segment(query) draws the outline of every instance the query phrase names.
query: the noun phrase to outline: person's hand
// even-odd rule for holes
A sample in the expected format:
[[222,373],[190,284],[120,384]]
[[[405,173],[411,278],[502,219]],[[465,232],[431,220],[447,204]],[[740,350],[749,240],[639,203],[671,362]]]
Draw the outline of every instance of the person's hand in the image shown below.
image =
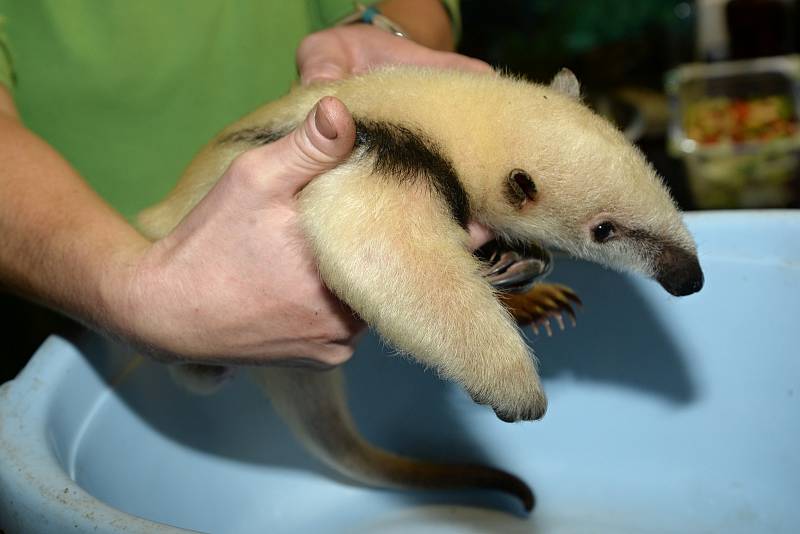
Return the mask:
[[[441,68],[459,69],[477,72],[491,72],[491,66],[483,61],[455,53],[434,50],[369,25],[355,24],[327,29],[310,35],[303,40],[297,50],[297,63],[302,83],[306,84],[318,82],[331,81],[366,72],[373,68],[387,64],[409,64]],[[489,229],[475,222],[469,222],[470,246],[475,250],[493,238],[493,234]]]
[[[132,262],[123,334],[164,360],[214,364],[312,364],[327,366],[342,364],[352,355],[357,337],[365,325],[323,286],[298,224],[294,197],[310,180],[346,160],[354,146],[355,126],[343,103],[330,97],[323,99],[299,129],[278,141],[239,155],[212,190],[173,231]],[[346,77],[385,63],[401,63],[484,71],[492,70],[486,63],[454,53],[435,51],[366,25],[357,25],[324,30],[305,39],[298,50],[298,66],[304,83]],[[472,247],[476,248],[492,237],[485,227],[471,223],[469,228]]]
[[331,169],[349,156],[355,140],[355,125],[346,107],[335,98],[325,97],[296,130],[276,142],[248,151],[237,157],[211,191],[168,236],[153,244],[132,262],[124,315],[129,337],[163,360],[216,364],[301,364],[305,361],[324,366],[340,365],[353,354],[355,339],[365,325],[323,286],[298,224],[295,197],[312,178]]
[[335,27],[312,34],[303,40],[297,50],[296,58],[302,84],[308,84],[314,82],[336,80],[362,73],[379,66],[389,64],[410,64],[424,66],[465,70],[480,72],[491,72],[491,66],[482,61],[455,53],[434,50],[366,24],[355,24]]

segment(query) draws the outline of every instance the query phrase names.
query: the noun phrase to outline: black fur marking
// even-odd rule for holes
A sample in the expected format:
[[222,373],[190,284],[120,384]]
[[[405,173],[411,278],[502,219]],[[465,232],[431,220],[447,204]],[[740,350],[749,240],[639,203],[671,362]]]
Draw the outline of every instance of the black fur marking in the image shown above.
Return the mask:
[[256,146],[260,146],[274,142],[291,132],[291,128],[282,127],[284,128],[273,129],[266,127],[253,127],[234,132],[222,138],[219,142],[221,144],[242,142]]
[[462,227],[466,227],[470,212],[469,199],[451,163],[441,152],[439,147],[422,133],[403,126],[386,122],[375,122],[356,119],[356,147],[363,150],[363,155],[374,157],[374,172],[394,176],[402,180],[425,179],[447,204],[453,217]]
[[647,246],[648,248],[660,250],[664,245],[663,240],[658,238],[648,231],[639,229],[628,229],[618,224],[614,223],[618,230],[625,234],[628,238],[633,239]]
[[[374,157],[374,172],[383,174],[396,176],[401,180],[425,179],[447,204],[453,217],[462,227],[466,227],[470,212],[469,199],[461,184],[450,161],[445,158],[436,144],[421,133],[402,126],[386,122],[376,122],[356,119],[356,149],[360,148],[364,156]],[[255,146],[264,145],[275,141],[291,132],[291,127],[271,128],[262,126],[239,130],[225,136],[219,142],[220,144],[233,143],[245,143]]]

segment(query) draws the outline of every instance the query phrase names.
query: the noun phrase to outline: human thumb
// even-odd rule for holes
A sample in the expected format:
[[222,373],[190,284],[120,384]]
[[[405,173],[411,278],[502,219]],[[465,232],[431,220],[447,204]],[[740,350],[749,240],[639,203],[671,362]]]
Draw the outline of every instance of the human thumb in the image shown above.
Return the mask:
[[261,155],[271,171],[268,181],[269,195],[276,199],[293,197],[315,177],[337,166],[349,156],[355,143],[355,124],[349,111],[341,101],[331,96],[327,96],[322,98],[306,117],[302,124],[298,125],[291,133],[277,141],[261,148]]

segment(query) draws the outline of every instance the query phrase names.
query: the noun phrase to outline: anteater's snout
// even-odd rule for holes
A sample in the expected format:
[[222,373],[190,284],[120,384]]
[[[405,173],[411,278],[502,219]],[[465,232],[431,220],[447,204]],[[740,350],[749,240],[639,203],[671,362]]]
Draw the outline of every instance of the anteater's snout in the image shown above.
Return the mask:
[[704,276],[697,257],[694,253],[686,251],[677,247],[665,247],[660,254],[655,278],[669,293],[675,296],[686,296],[700,291],[704,284]]
[[673,272],[665,276],[658,278],[659,283],[663,286],[666,291],[675,296],[686,296],[697,292],[702,289],[704,282],[703,272],[697,263],[696,268],[691,268],[684,272]]

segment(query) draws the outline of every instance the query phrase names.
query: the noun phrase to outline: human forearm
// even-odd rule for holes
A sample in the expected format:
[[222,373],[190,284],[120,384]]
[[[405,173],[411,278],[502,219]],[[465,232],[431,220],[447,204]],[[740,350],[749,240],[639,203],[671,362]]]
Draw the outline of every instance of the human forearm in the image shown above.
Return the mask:
[[[118,330],[121,326],[113,313],[117,307],[114,301],[125,292],[114,285],[130,256],[147,246],[147,242],[120,216],[102,201],[83,181],[65,160],[43,141],[25,128],[15,116],[12,108],[0,108],[0,200],[0,287],[60,310],[82,321],[107,330]],[[7,96],[5,90],[0,90],[0,95]]]
[[416,42],[430,48],[437,50],[450,51],[454,50],[455,42],[451,21],[447,12],[440,0],[384,0],[378,4],[381,12],[408,32],[410,38]]
[[343,103],[327,98],[309,114],[301,127],[278,141],[247,152],[236,159],[207,196],[170,233],[151,244],[90,190],[64,159],[10,115],[0,111],[0,273],[0,286],[49,305],[166,361],[265,364],[304,358],[322,365],[336,365],[349,358],[362,324],[323,286],[309,250],[301,246],[295,208],[297,192],[315,176],[333,168],[350,154],[355,138],[355,126]]

